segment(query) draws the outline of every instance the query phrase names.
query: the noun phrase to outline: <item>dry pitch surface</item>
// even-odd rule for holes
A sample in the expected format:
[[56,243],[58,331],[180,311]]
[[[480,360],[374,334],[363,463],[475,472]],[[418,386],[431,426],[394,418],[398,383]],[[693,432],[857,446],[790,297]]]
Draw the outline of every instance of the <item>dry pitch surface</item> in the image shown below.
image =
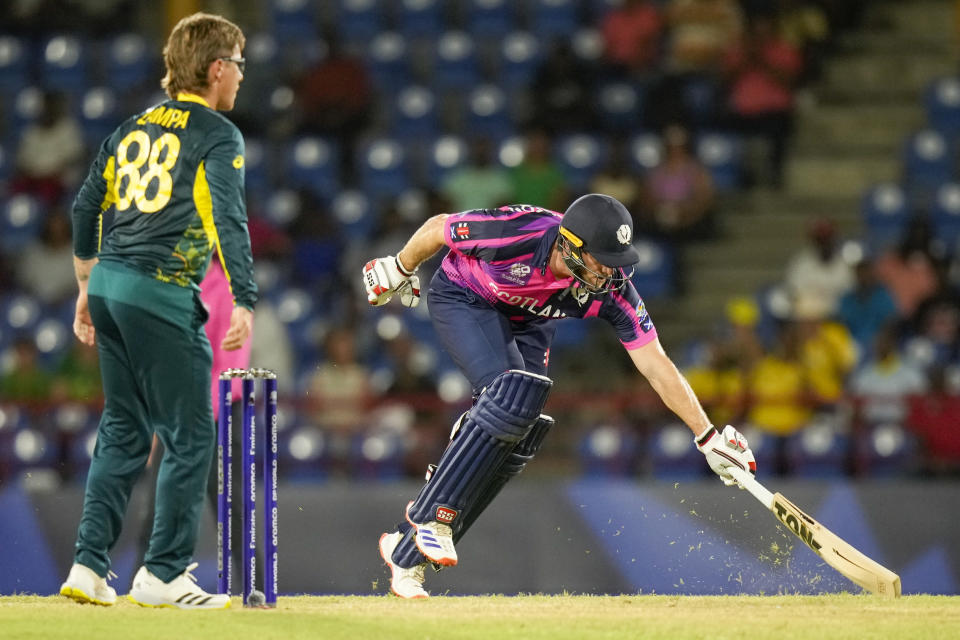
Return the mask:
[[0,637],[12,639],[55,638],[196,639],[255,640],[312,638],[361,640],[368,639],[506,640],[519,639],[610,639],[651,638],[674,640],[687,638],[732,639],[823,640],[835,638],[866,639],[960,638],[960,596],[906,596],[896,601],[861,595],[844,594],[819,596],[521,596],[435,597],[426,601],[406,601],[384,596],[283,597],[276,610],[244,610],[236,597],[232,609],[226,611],[186,612],[140,608],[123,600],[111,608],[78,605],[61,597],[18,596],[0,597]]

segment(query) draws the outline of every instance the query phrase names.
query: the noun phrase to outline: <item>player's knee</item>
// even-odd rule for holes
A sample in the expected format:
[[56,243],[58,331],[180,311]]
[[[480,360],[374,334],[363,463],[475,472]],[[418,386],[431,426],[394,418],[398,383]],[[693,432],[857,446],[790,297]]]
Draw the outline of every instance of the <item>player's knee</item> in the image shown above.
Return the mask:
[[518,442],[527,436],[541,412],[553,383],[548,377],[517,370],[510,370],[497,377],[487,388],[470,411],[471,417],[478,427],[495,439],[507,442]]
[[518,443],[513,451],[505,460],[501,469],[504,476],[508,478],[518,475],[534,457],[542,445],[546,435],[554,424],[553,418],[544,414],[540,414],[527,435]]

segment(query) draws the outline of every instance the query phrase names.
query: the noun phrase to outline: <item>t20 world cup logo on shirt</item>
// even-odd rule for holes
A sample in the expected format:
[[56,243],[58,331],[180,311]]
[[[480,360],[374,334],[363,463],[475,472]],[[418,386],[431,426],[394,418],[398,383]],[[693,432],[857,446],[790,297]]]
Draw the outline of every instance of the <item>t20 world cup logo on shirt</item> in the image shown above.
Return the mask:
[[521,263],[514,263],[510,268],[508,273],[504,274],[504,278],[518,284],[525,285],[532,271],[529,265]]

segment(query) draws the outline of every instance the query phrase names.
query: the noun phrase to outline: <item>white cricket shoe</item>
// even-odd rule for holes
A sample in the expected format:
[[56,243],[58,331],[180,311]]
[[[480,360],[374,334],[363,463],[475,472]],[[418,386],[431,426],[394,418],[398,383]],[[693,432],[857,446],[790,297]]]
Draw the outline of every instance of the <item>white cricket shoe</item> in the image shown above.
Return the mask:
[[143,565],[134,577],[131,589],[127,596],[128,600],[141,606],[173,608],[194,610],[201,609],[223,609],[231,607],[231,600],[229,594],[209,594],[199,587],[191,571],[197,567],[198,563],[191,563],[181,575],[166,583],[155,576]]
[[391,590],[394,595],[406,599],[424,599],[429,597],[429,593],[423,589],[424,578],[425,562],[411,568],[404,568],[397,565],[392,561],[392,553],[403,538],[403,534],[396,532],[391,534],[386,532],[380,537],[379,544],[380,555],[391,571]]
[[[117,598],[116,591],[107,584],[107,579],[100,577],[91,569],[75,562],[71,568],[67,578],[60,588],[60,595],[68,597],[81,604],[94,604],[104,606],[111,606],[115,604]],[[107,578],[117,577],[110,571]]]
[[453,533],[451,526],[436,521],[420,524],[413,522],[409,516],[409,509],[413,502],[407,504],[406,520],[414,527],[416,533],[415,542],[419,551],[432,562],[445,567],[451,567],[457,564],[458,558],[452,538]]

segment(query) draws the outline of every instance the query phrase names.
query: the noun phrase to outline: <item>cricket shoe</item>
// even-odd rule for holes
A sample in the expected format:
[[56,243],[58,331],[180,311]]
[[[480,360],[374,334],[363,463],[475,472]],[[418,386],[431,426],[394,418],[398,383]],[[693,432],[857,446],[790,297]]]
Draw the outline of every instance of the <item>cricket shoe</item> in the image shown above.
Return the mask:
[[392,557],[393,552],[404,537],[402,533],[383,533],[379,540],[379,548],[381,556],[391,571],[391,592],[398,597],[406,599],[424,599],[429,597],[428,592],[424,590],[423,585],[425,579],[424,572],[427,563],[422,563],[410,568],[403,568],[393,562]]
[[174,608],[192,610],[222,609],[229,608],[231,604],[230,596],[226,594],[208,594],[196,584],[196,579],[191,572],[199,565],[192,562],[184,572],[169,582],[164,582],[154,575],[143,565],[135,575],[131,589],[127,596],[128,600],[141,606],[148,607]]
[[435,564],[445,567],[451,567],[457,565],[458,559],[452,538],[453,534],[451,526],[436,521],[432,521],[424,524],[419,524],[412,521],[409,515],[409,510],[414,501],[410,501],[406,509],[406,519],[416,531],[415,542],[418,549],[425,557]]
[[[71,568],[67,578],[60,588],[60,595],[68,597],[81,604],[94,604],[104,606],[111,606],[115,604],[117,598],[116,591],[107,584],[107,579],[100,577],[91,569],[75,562]],[[116,578],[115,574],[108,572],[108,578]]]

